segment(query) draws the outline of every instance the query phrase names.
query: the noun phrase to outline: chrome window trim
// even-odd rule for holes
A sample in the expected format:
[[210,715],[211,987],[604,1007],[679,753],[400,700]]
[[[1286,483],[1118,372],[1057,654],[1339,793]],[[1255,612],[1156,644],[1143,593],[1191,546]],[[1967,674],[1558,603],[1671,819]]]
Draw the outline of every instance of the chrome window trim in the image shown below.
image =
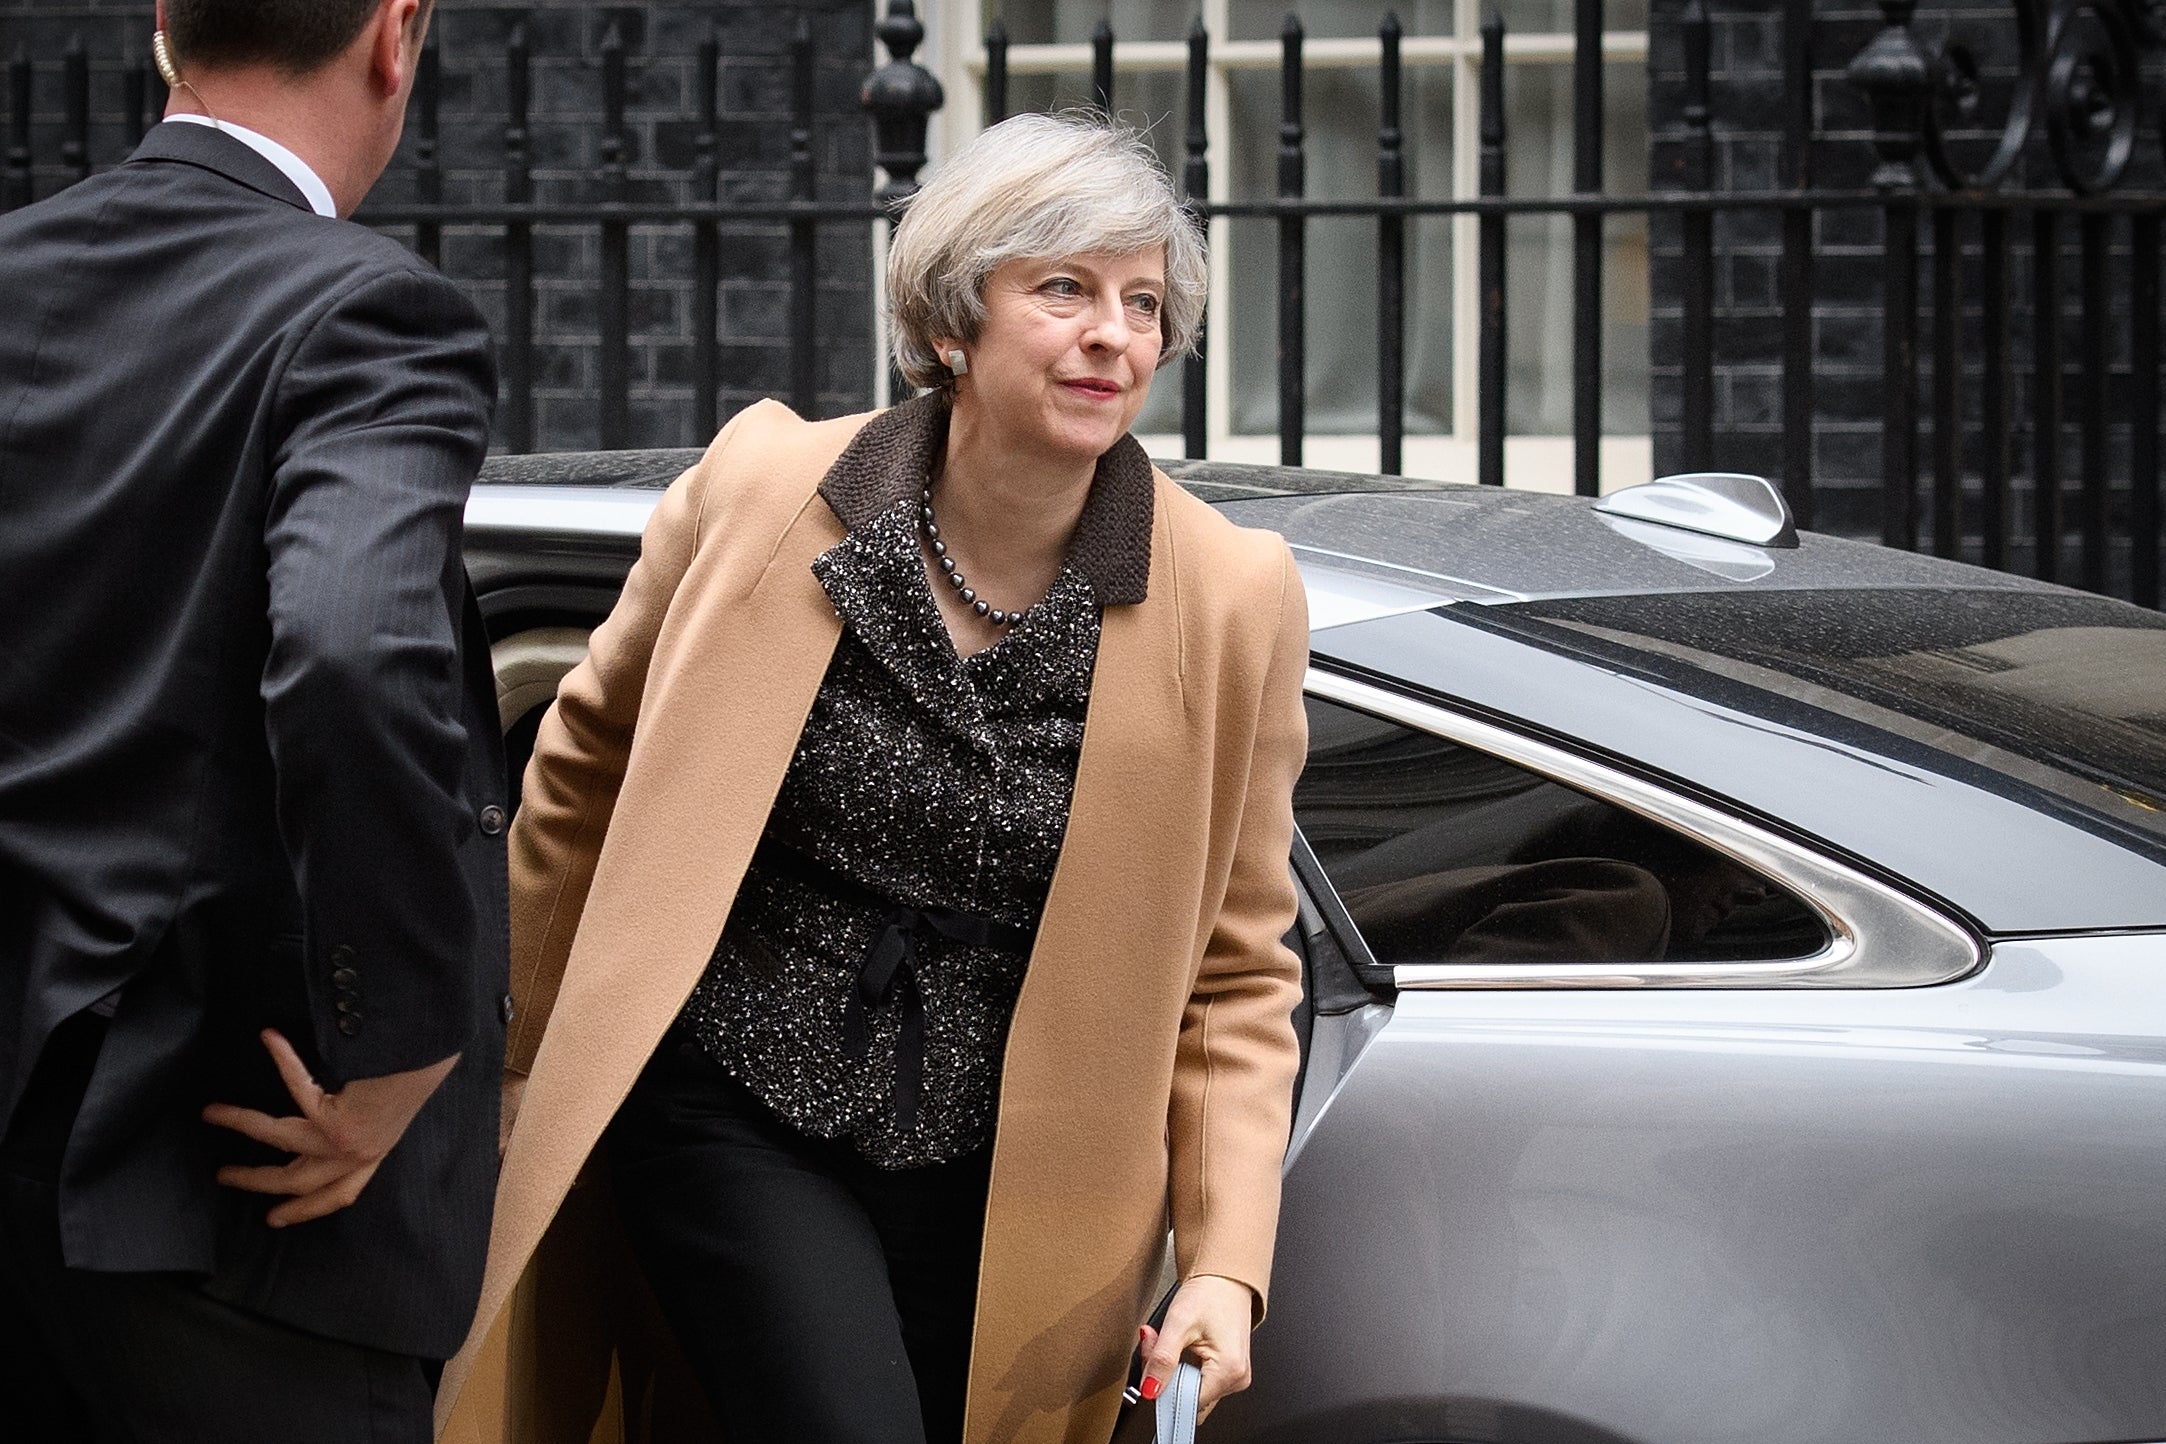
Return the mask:
[[547,485],[480,483],[473,486],[465,510],[465,528],[477,537],[491,533],[549,537],[639,539],[663,493],[657,490],[576,485]]
[[[567,545],[627,552],[633,551],[664,492],[650,488],[555,484],[483,482],[473,486],[464,514],[468,543],[480,546],[498,543]],[[1314,629],[1353,623],[1476,597],[1508,601],[1516,595],[1460,582],[1452,592],[1368,574],[1379,568],[1433,581],[1437,575],[1370,562],[1347,554],[1317,552],[1317,556],[1345,556],[1369,572],[1310,563],[1302,568]],[[1316,549],[1295,547],[1297,553]]]
[[1741,819],[1626,772],[1496,725],[1356,679],[1310,667],[1304,684],[1307,694],[1486,752],[1682,832],[1736,861],[1781,881],[1815,910],[1831,932],[1828,947],[1804,958],[1763,961],[1614,964],[1435,964],[1394,966],[1394,983],[1401,990],[1684,988],[1710,989],[1893,988],[1928,986],[1960,979],[1979,967],[1985,954],[1969,932],[1933,909],[1864,873]]

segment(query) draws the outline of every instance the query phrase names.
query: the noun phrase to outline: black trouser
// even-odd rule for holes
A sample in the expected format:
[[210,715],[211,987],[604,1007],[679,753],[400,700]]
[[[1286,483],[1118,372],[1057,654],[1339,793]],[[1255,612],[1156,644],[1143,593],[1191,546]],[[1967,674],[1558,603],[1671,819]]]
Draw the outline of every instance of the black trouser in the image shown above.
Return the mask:
[[0,1437],[40,1444],[254,1444],[292,1444],[427,1444],[431,1437],[432,1362],[311,1335],[212,1299],[189,1273],[94,1273],[63,1266],[60,1242],[57,1181],[61,1156],[101,1041],[103,1021],[85,1013],[63,1025],[48,1045],[0,1149]]
[[885,1171],[866,1162],[846,1143],[813,1139],[786,1125],[680,1032],[671,1031],[633,1089],[608,1134],[614,1191],[633,1250],[732,1444],[956,1444],[961,1438],[991,1149],[933,1167]]

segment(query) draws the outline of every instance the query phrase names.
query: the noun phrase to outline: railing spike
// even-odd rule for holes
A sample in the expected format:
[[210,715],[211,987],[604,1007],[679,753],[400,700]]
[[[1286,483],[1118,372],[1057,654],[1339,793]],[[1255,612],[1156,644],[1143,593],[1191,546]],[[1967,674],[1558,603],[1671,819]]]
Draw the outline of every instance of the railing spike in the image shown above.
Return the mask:
[[[1925,100],[1932,84],[1932,71],[1910,28],[1917,0],[1879,0],[1885,26],[1848,64],[1846,76],[1868,99],[1874,118],[1873,143],[1882,160],[1872,177],[1872,184],[1885,191],[1914,187],[1917,179],[1916,163],[1921,142]],[[1688,15],[1702,0],[1688,0]]]
[[918,188],[917,174],[926,161],[925,139],[930,115],[944,106],[945,94],[937,78],[911,58],[926,33],[910,0],[890,0],[887,13],[876,25],[876,34],[892,58],[869,76],[861,89],[861,106],[872,115],[875,137],[875,163],[888,175],[875,197],[894,213]]

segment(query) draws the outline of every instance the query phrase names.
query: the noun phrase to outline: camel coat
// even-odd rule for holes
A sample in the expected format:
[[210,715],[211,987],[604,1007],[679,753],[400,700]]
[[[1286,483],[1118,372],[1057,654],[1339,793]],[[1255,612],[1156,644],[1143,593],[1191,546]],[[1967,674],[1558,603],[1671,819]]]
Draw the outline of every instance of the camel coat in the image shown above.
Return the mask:
[[[1298,997],[1298,965],[1280,941],[1296,913],[1288,866],[1292,789],[1305,752],[1306,601],[1286,547],[1274,535],[1237,528],[1154,471],[1150,570],[1143,600],[1105,609],[1069,823],[1005,1051],[965,1430],[969,1444],[1105,1440],[1171,1222],[1179,1276],[1226,1275],[1266,1296],[1297,1049],[1288,1016]],[[542,725],[511,842],[514,1017],[507,1066],[529,1077],[505,1157],[477,1323],[441,1381],[437,1426],[445,1439],[528,1444],[673,1435],[686,1381],[615,1231],[602,1169],[587,1166],[606,1126],[707,965],[827,667],[842,625],[808,566],[845,533],[816,488],[868,417],[811,423],[764,402],[737,417],[657,505],[623,594]]]

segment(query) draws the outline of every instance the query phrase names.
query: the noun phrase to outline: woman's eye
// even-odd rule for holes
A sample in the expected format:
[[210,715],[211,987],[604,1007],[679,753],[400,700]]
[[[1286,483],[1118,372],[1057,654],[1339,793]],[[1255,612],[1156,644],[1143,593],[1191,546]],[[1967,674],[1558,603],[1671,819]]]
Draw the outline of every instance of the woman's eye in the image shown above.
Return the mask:
[[1080,294],[1080,287],[1073,279],[1066,277],[1055,277],[1044,282],[1042,288],[1052,294],[1062,296],[1072,296]]
[[1159,312],[1161,305],[1159,298],[1149,293],[1140,293],[1130,298],[1130,305],[1143,314],[1154,316]]

